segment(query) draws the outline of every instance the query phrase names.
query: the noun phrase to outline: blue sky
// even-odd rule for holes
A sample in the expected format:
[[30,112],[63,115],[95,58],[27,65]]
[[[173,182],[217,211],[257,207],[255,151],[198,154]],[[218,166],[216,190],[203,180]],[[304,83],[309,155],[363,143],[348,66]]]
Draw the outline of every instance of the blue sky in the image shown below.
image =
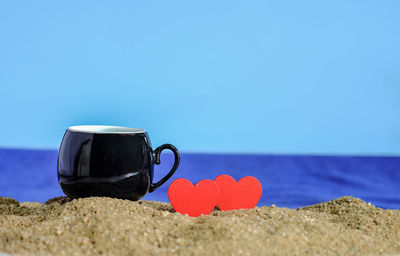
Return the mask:
[[66,2],[44,1],[9,1],[0,3],[0,104],[1,110],[0,147],[57,148],[67,126],[81,124],[106,124],[145,128],[151,136],[154,146],[168,142],[187,152],[290,153],[399,155],[400,149],[400,1],[203,1],[199,2],[177,1],[70,1]]

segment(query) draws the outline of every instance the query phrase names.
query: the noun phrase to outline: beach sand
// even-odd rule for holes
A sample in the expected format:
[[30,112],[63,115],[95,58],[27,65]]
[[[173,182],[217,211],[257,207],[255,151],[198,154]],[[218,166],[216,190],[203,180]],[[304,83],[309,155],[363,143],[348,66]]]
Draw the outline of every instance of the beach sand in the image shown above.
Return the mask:
[[0,198],[0,252],[15,255],[231,255],[392,255],[400,254],[400,210],[383,210],[354,197],[343,197],[332,201],[296,209],[281,208],[272,206],[259,207],[245,210],[225,211],[214,210],[210,215],[194,218],[175,213],[169,203],[143,201],[135,202],[124,200],[97,197],[69,201],[65,198],[57,198],[45,204],[35,203],[21,203],[9,198]]

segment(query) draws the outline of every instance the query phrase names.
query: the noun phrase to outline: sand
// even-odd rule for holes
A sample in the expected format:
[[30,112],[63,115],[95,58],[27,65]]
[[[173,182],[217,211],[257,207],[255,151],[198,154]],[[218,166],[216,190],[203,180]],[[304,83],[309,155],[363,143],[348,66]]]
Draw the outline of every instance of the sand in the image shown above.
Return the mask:
[[71,201],[65,198],[57,198],[45,204],[35,203],[21,203],[9,198],[0,198],[0,252],[15,255],[169,255],[353,255],[394,255],[400,253],[400,210],[383,210],[354,197],[343,197],[332,201],[297,209],[291,209],[268,206],[245,210],[225,211],[214,210],[210,215],[194,218],[175,213],[168,203],[144,201],[135,202],[124,200],[97,197],[80,199]]

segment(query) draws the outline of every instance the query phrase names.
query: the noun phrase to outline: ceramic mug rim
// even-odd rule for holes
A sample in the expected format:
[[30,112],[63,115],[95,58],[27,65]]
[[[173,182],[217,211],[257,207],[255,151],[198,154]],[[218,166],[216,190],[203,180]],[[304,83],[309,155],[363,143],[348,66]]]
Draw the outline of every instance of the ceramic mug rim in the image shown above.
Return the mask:
[[96,134],[134,134],[147,133],[144,129],[119,126],[99,125],[79,125],[75,126],[71,126],[66,129],[69,131],[74,132],[78,132]]

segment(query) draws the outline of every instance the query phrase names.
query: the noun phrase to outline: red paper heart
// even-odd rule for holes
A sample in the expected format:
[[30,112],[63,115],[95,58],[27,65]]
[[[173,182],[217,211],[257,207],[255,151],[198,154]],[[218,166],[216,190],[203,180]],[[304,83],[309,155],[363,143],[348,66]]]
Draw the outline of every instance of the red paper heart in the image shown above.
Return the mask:
[[233,210],[246,208],[250,209],[256,206],[261,197],[262,191],[262,187],[260,182],[254,177],[248,176],[243,178],[236,182],[234,178],[228,175],[220,175],[213,180],[218,184],[221,191],[221,195],[219,200],[217,204],[220,210]]
[[199,182],[194,186],[188,179],[179,178],[172,182],[168,190],[168,196],[171,203],[175,211],[184,214],[188,214],[189,216],[196,217],[200,216],[201,214],[208,215],[215,207],[217,203],[220,196],[220,190],[218,186],[214,181],[210,180],[203,180]]

